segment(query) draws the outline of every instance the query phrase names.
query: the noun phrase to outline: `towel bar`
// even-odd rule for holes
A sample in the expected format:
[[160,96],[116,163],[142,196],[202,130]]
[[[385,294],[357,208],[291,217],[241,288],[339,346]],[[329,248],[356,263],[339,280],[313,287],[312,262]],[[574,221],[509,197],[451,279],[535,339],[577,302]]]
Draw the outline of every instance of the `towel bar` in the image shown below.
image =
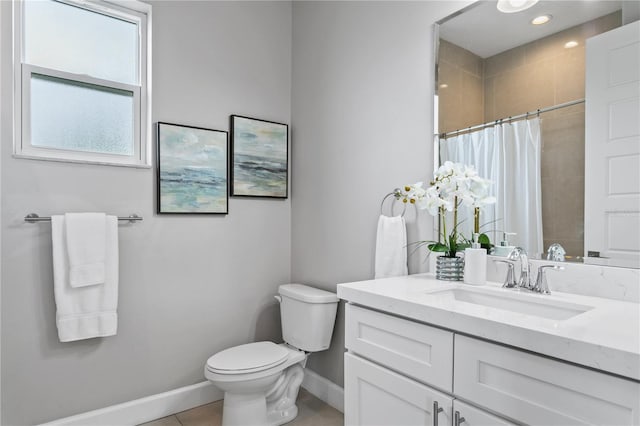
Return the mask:
[[[25,222],[33,223],[40,222],[46,222],[51,221],[51,217],[41,217],[35,213],[31,213],[24,217]],[[120,221],[128,221],[131,223],[138,221],[142,221],[143,217],[139,216],[136,214],[132,214],[126,217],[118,217],[117,219]]]

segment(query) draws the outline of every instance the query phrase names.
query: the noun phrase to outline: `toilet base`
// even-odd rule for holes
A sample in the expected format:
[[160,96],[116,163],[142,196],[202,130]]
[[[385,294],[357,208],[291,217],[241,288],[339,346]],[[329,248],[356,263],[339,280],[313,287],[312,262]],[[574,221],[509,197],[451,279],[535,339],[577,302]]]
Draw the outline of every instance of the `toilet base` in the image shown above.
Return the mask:
[[287,406],[285,409],[275,410],[268,410],[266,399],[264,394],[242,395],[226,393],[223,404],[223,412],[222,425],[227,426],[246,426],[250,425],[255,426],[279,426],[290,422],[296,418],[298,413],[298,408],[295,404]]
[[251,394],[237,394],[226,392],[224,397],[223,410],[222,425],[230,426],[265,425],[269,424],[267,416],[266,400],[263,393]]
[[[222,426],[278,426],[289,422],[296,418],[298,411],[296,400],[304,375],[303,367],[299,363],[290,366],[278,375],[265,377],[261,381],[263,385],[253,387],[253,392],[245,393],[243,385],[230,386],[225,393],[223,407]],[[258,385],[257,381],[251,384]]]
[[266,394],[267,408],[267,416],[270,425],[281,425],[291,421],[298,415],[298,409],[296,405],[297,396],[304,376],[304,370],[300,364],[295,364],[290,367],[280,376],[278,380]]
[[269,426],[277,426],[282,425],[288,423],[292,421],[296,418],[298,413],[298,408],[296,404],[286,410],[276,412],[274,411],[267,413],[267,419]]

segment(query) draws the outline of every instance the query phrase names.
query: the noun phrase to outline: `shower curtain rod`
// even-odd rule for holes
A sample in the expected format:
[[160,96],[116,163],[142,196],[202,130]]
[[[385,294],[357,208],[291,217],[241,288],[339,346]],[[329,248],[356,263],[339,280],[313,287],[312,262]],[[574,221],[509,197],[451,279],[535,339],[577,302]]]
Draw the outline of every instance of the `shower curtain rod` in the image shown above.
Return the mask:
[[586,102],[584,98],[544,108],[518,115],[496,120],[482,124],[441,134],[438,136],[441,138],[445,138],[474,130],[481,129],[499,124],[508,123],[522,119],[534,115],[539,115],[539,114],[566,107]]

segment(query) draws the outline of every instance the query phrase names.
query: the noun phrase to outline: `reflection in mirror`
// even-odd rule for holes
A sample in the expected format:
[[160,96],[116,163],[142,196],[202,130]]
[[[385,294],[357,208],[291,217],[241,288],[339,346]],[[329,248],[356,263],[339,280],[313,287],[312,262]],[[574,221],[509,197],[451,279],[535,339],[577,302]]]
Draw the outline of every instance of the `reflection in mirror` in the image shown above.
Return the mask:
[[[498,202],[482,212],[481,224],[495,245],[502,239],[503,232],[515,232],[509,241],[514,245],[524,247],[530,255],[545,256],[550,245],[561,244],[568,260],[581,259],[584,254],[585,110],[585,39],[622,26],[624,1],[542,1],[524,12],[504,14],[497,10],[495,1],[480,1],[440,22],[436,86],[438,105],[439,160],[473,164],[482,176],[494,181],[493,190]],[[547,24],[535,25],[530,22],[543,14],[549,17]],[[469,235],[473,220],[465,220],[461,226],[464,235]]]

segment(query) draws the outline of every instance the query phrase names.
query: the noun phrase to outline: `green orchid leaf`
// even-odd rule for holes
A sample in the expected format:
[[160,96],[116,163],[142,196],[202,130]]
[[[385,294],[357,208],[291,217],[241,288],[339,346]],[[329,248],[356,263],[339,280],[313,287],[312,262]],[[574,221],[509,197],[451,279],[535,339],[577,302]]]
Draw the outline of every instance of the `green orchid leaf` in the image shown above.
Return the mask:
[[439,242],[435,242],[435,243],[428,244],[427,247],[430,251],[437,252],[444,252],[448,251],[448,247],[445,245]]
[[488,235],[484,233],[483,233],[478,236],[478,241],[481,245],[484,244],[491,244],[490,239]]
[[464,249],[472,247],[471,246],[471,244],[467,242],[462,242],[464,243],[459,243],[457,246],[457,250],[460,251],[464,250]]

